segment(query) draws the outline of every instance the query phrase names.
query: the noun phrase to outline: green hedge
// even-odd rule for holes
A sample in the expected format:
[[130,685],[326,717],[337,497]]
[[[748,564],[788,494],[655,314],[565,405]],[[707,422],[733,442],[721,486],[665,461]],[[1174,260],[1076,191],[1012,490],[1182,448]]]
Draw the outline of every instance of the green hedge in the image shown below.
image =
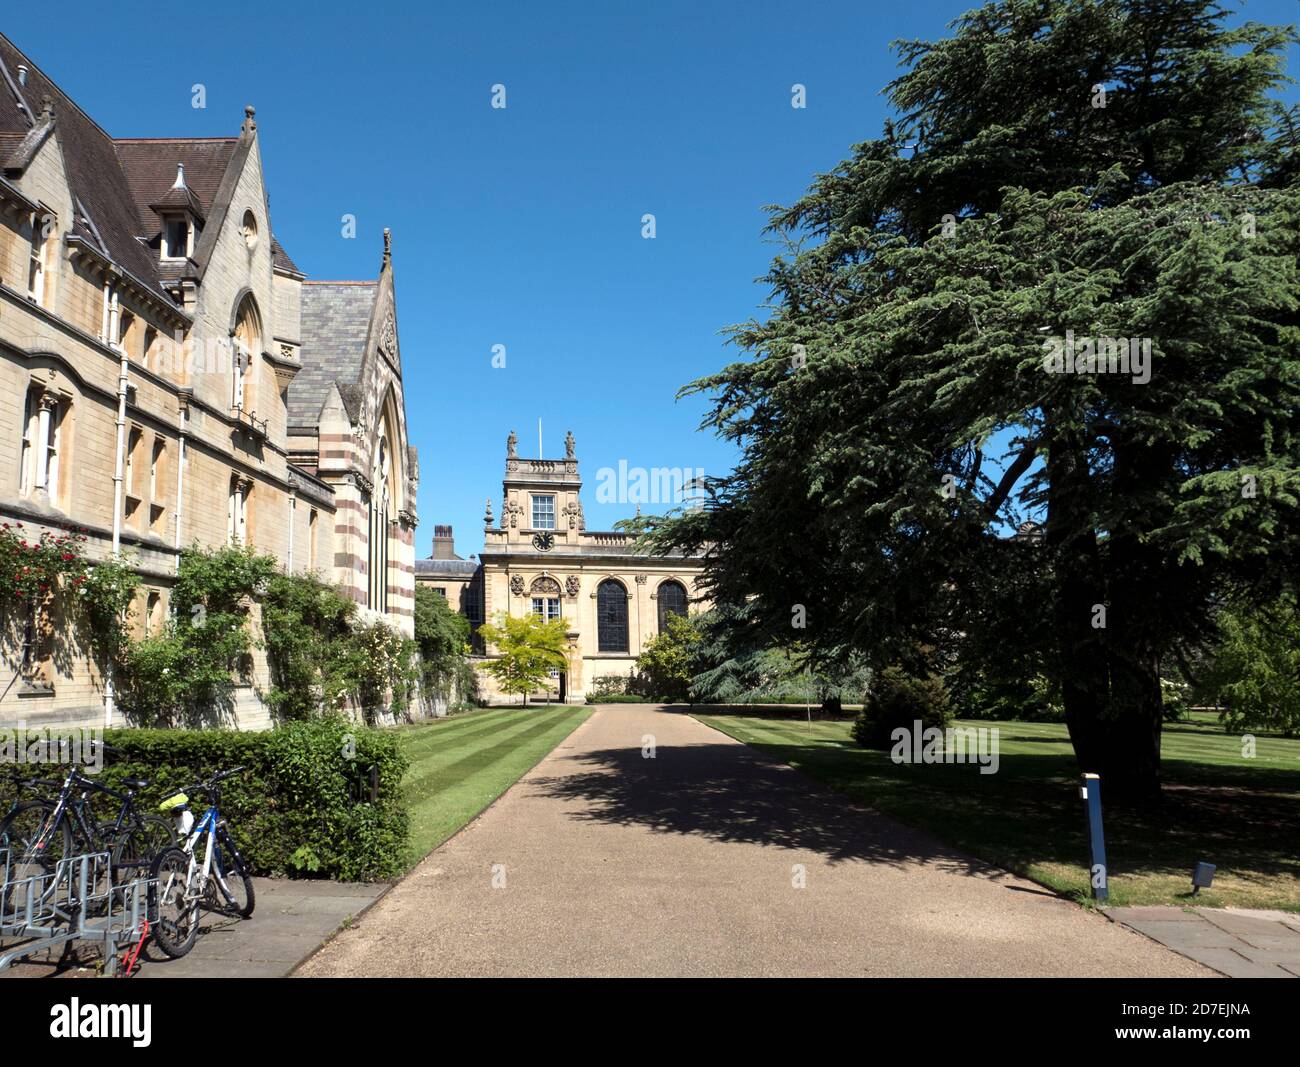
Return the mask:
[[638,703],[654,703],[653,698],[639,694],[609,693],[604,695],[590,694],[586,697],[586,703],[593,704]]
[[[101,780],[114,787],[127,777],[149,778],[151,786],[142,793],[142,810],[151,811],[166,792],[235,765],[246,765],[247,771],[222,783],[221,809],[241,851],[256,873],[327,877],[345,880],[377,880],[399,875],[408,838],[408,816],[401,799],[401,783],[408,763],[397,733],[368,728],[337,717],[283,725],[267,732],[216,730],[137,729],[105,731],[105,741],[118,752],[107,758]],[[198,815],[205,798],[193,797]],[[106,816],[108,806],[100,799],[101,816]]]

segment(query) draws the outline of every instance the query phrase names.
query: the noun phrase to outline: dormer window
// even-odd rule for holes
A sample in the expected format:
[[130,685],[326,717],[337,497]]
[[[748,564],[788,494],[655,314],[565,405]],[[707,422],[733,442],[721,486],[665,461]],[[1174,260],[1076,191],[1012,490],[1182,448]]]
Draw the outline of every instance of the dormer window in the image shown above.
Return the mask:
[[191,253],[191,228],[189,220],[184,215],[164,216],[162,238],[162,258],[167,259],[186,259]]

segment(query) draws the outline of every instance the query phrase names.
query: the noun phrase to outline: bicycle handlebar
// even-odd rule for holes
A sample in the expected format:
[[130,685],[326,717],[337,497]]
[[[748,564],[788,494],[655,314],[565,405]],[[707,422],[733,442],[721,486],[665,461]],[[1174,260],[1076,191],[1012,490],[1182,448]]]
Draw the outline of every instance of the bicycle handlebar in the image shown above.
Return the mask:
[[241,765],[218,773],[205,780],[192,783],[173,790],[166,794],[163,798],[165,800],[182,793],[193,791],[209,791],[222,781],[246,770],[246,766]]

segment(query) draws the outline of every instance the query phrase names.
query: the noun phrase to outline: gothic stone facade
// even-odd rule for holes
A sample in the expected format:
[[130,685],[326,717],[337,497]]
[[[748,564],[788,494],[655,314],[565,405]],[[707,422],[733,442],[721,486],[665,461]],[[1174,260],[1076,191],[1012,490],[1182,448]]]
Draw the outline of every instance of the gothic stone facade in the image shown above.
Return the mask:
[[[38,537],[40,529],[86,531],[88,556],[107,559],[117,545],[145,580],[132,617],[139,633],[162,627],[181,548],[240,541],[298,571],[318,571],[347,590],[363,607],[409,633],[412,625],[416,465],[407,441],[389,244],[376,281],[312,284],[273,237],[255,116],[249,107],[237,137],[116,139],[105,132],[6,37],[0,37],[0,519]],[[56,599],[29,619],[11,619],[2,643],[6,684],[0,692],[0,722],[95,724],[118,720],[99,674],[82,649]],[[265,661],[258,657],[237,701],[236,721],[248,727],[268,721],[259,693],[268,683]]]
[[[582,485],[572,435],[566,439],[566,455],[559,459],[529,459],[518,457],[514,433],[508,439],[500,523],[495,525],[489,501],[485,522],[485,545],[479,566],[465,579],[465,562],[422,560],[417,566],[418,581],[450,588],[453,579],[472,620],[531,613],[565,620],[569,651],[568,668],[550,684],[548,699],[582,703],[598,677],[629,675],[646,644],[663,628],[667,614],[703,611],[709,606],[697,594],[696,581],[704,561],[696,555],[650,556],[633,551],[633,537],[620,532],[587,531],[580,494]],[[489,703],[519,702],[520,697],[499,694],[489,676],[480,671],[480,691]]]

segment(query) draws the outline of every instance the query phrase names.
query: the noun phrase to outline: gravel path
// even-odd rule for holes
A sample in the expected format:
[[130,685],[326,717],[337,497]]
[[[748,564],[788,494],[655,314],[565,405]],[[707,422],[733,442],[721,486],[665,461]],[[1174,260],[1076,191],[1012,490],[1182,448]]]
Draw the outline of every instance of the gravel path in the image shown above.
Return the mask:
[[[1211,976],[1213,972],[1032,884],[946,848],[925,835],[851,804],[686,715],[646,705],[604,706],[476,821],[425,859],[405,881],[297,971],[306,976]],[[649,737],[655,746],[654,759],[642,755]]]

